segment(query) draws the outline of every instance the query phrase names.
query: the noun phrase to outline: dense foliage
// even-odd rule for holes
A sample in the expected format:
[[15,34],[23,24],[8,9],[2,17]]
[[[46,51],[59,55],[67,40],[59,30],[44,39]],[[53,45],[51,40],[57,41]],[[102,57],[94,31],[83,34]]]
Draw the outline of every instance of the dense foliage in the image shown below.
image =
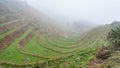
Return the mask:
[[107,40],[113,44],[111,45],[118,46],[120,45],[120,26],[119,26],[113,29],[110,29],[112,30],[108,33]]

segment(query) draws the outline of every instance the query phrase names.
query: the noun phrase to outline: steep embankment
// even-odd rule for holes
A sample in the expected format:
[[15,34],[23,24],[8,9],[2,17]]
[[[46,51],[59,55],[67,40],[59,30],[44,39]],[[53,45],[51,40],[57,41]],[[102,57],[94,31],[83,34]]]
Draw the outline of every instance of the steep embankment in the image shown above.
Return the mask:
[[[119,63],[120,65],[120,54],[119,47],[115,48],[114,45],[116,44],[110,44],[111,42],[110,43],[109,41],[109,46],[103,46],[98,48],[96,52],[95,57],[90,59],[86,65],[86,68],[119,68],[120,67]],[[113,29],[120,25],[120,22],[116,21],[115,21],[111,24],[109,24],[110,28]]]

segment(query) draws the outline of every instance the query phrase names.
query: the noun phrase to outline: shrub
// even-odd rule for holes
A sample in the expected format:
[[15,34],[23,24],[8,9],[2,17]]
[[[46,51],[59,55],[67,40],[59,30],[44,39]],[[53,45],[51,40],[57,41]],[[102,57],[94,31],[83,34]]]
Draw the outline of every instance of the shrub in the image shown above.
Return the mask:
[[105,49],[107,48],[101,47],[99,49],[98,47],[96,54],[96,58],[101,59],[107,59],[110,55],[111,54],[110,50]]
[[113,45],[116,47],[120,46],[120,26],[117,27],[113,29],[111,29],[111,30],[108,34],[107,39],[111,44],[112,42],[112,46]]

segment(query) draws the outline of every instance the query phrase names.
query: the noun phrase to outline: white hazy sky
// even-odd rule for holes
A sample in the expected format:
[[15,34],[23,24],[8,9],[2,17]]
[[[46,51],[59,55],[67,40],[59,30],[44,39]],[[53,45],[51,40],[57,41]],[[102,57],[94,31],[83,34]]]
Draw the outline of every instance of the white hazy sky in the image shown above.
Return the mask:
[[28,4],[29,4],[38,9],[42,12],[49,15],[50,16],[56,17],[57,18],[61,18],[73,21],[85,20],[96,23],[100,24],[111,23],[113,21],[120,21],[120,0],[27,0]]

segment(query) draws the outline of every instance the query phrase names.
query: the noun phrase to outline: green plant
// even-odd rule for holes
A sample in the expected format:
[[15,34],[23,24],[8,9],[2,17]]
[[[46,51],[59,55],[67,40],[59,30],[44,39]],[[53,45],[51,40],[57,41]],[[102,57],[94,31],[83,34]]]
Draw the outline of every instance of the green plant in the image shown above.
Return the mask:
[[118,46],[116,47],[120,46],[120,26],[117,27],[113,29],[110,29],[112,30],[108,33],[107,40],[112,43],[112,45],[116,46],[114,47]]

